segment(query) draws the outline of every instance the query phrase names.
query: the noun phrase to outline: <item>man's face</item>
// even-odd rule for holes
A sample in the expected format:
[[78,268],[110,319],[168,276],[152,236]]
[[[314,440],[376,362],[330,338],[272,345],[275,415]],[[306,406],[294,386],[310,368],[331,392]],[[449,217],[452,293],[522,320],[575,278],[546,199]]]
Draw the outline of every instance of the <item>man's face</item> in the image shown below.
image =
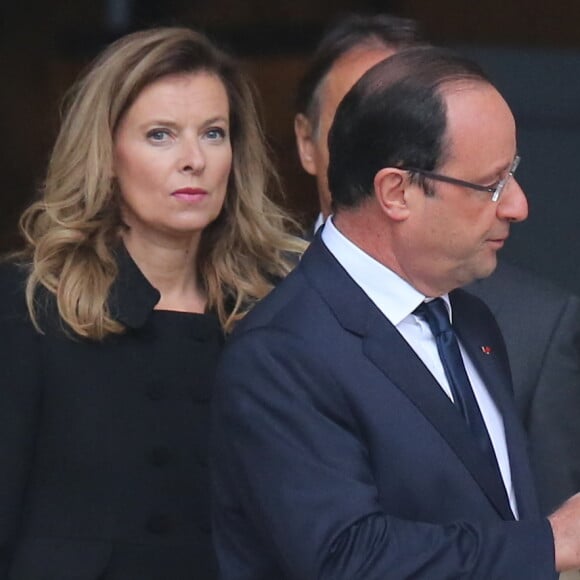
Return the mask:
[[[491,201],[492,194],[449,183],[427,180],[432,196],[426,195],[423,188],[417,184],[408,184],[404,198],[409,208],[409,217],[398,241],[400,264],[407,280],[428,295],[437,295],[491,274],[496,267],[496,254],[508,237],[511,222],[526,219],[528,210],[526,197],[514,177],[506,185],[498,202]],[[508,171],[516,153],[516,135],[514,119],[506,102],[494,88],[484,83],[454,83],[443,92],[447,108],[447,127],[446,136],[448,151],[443,164],[436,168],[437,173],[486,186],[494,186]]]
[[326,218],[331,212],[331,196],[328,185],[327,174],[329,160],[328,147],[328,135],[334,116],[339,104],[348,91],[365,72],[377,63],[394,54],[393,50],[382,47],[375,47],[361,46],[346,53],[337,60],[326,76],[318,90],[319,110],[319,117],[317,128],[303,115],[297,115],[295,122],[295,130],[298,148],[302,166],[307,172],[316,177],[321,211]]

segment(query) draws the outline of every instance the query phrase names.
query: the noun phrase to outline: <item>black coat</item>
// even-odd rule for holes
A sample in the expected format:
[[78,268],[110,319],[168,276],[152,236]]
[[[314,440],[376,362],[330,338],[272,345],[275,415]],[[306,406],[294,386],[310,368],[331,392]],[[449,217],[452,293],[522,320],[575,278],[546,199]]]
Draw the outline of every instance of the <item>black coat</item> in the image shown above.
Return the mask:
[[119,253],[119,275],[111,291],[110,309],[127,328],[126,333],[98,342],[69,337],[62,329],[52,301],[40,319],[44,334],[39,334],[31,324],[24,302],[25,272],[10,263],[0,267],[0,472],[0,580],[79,580],[86,579],[161,580],[212,579],[215,574],[210,532],[207,465],[208,407],[214,367],[224,339],[215,316],[152,310],[160,297],[124,250]]

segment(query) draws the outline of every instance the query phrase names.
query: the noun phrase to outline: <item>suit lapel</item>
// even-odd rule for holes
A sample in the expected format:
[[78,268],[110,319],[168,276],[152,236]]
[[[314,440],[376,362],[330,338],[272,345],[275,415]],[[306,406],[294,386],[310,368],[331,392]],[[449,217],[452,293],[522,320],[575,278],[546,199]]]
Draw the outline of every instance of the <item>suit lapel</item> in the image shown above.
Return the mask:
[[472,475],[490,501],[504,519],[514,519],[503,483],[491,467],[481,451],[463,419],[428,369],[395,328],[387,320],[379,320],[380,314],[364,340],[364,352],[373,362],[417,407],[446,441]]
[[532,484],[533,478],[528,459],[528,449],[527,438],[520,420],[516,413],[510,369],[503,338],[497,324],[493,324],[487,307],[479,299],[475,299],[461,289],[451,293],[453,311],[458,313],[457,319],[454,315],[454,326],[463,346],[478,370],[503,419],[507,446],[514,488],[516,492],[520,517],[538,517],[539,509],[536,493]]
[[504,400],[502,394],[513,394],[511,375],[504,342],[500,332],[496,325],[493,325],[491,315],[487,309],[478,299],[476,303],[473,297],[461,290],[457,290],[449,294],[454,314],[453,319],[453,326],[463,346],[480,373],[494,401],[499,406]]
[[492,468],[488,465],[467,426],[449,399],[421,360],[396,329],[376,307],[329,252],[318,235],[302,259],[301,268],[306,276],[332,310],[344,329],[361,337],[365,354],[413,403],[430,422],[454,451],[502,517],[507,520],[513,518],[503,483]]

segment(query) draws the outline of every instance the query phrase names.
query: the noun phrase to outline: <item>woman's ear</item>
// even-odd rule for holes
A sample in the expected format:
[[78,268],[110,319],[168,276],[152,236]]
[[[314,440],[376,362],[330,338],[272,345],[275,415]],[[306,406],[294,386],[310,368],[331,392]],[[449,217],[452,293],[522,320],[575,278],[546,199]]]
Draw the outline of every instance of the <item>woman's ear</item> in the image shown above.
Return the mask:
[[383,212],[395,221],[403,221],[408,218],[410,212],[407,202],[407,194],[406,190],[409,185],[407,173],[402,170],[394,168],[383,168],[375,175],[374,182],[374,188],[375,196]]

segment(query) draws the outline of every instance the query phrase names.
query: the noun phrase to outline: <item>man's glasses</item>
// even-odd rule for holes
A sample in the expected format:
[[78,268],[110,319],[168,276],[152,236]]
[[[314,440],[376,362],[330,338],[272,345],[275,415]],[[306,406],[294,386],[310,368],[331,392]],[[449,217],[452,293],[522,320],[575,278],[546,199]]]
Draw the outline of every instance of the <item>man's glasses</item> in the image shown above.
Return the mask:
[[500,198],[505,187],[515,172],[520,162],[520,156],[516,155],[506,175],[494,186],[484,186],[470,182],[428,171],[412,167],[401,167],[400,169],[413,173],[419,174],[431,179],[461,186],[484,192],[488,192],[492,194],[491,199],[492,202],[497,202]]

